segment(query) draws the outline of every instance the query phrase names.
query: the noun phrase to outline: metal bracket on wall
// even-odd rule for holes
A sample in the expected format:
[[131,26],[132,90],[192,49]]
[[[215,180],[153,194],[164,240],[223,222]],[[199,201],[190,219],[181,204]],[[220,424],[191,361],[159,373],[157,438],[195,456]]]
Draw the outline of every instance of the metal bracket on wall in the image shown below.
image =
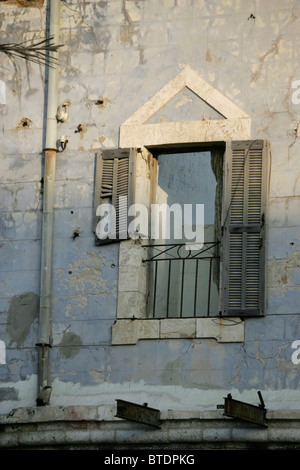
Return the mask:
[[239,401],[232,398],[231,394],[229,394],[224,398],[225,402],[224,405],[217,405],[217,409],[224,409],[224,414],[227,416],[256,424],[264,427],[268,427],[266,423],[266,410],[264,402],[262,395],[260,391],[257,391],[261,403],[257,406]]
[[139,405],[129,402],[122,400],[117,400],[117,412],[116,417],[152,426],[160,429],[160,411],[156,409],[151,408],[150,409],[146,403],[143,405]]

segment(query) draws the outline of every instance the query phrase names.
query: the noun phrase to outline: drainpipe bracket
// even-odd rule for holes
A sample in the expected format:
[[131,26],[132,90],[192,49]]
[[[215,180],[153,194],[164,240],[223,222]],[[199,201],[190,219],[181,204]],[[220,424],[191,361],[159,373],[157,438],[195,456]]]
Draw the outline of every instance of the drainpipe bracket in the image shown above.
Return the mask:
[[41,347],[47,347],[52,348],[52,345],[48,343],[36,343],[36,346]]
[[57,148],[45,148],[44,147],[43,152],[52,151],[57,153]]

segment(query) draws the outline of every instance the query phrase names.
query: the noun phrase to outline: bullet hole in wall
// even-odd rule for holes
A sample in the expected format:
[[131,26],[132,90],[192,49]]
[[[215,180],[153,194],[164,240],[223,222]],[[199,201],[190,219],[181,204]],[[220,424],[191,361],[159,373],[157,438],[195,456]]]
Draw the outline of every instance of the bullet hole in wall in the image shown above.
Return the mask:
[[108,99],[102,96],[101,96],[96,100],[95,104],[100,108],[105,108],[107,104],[109,101]]
[[80,135],[80,139],[82,139],[84,134],[87,132],[88,128],[86,124],[78,124],[77,127],[74,132],[75,133]]
[[78,236],[79,238],[80,232],[80,230],[77,229],[73,231],[73,233],[72,238],[75,240]]
[[16,130],[26,129],[30,127],[32,123],[32,122],[29,118],[23,117],[25,118],[22,118],[18,125],[17,124]]

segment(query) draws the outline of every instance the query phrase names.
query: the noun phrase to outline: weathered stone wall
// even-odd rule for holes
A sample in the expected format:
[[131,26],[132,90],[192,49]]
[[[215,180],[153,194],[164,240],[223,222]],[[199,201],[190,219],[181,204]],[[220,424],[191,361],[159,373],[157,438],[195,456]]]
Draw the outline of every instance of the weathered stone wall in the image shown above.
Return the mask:
[[[65,135],[69,139],[66,150],[57,154],[57,164],[53,252],[51,381],[53,388],[51,400],[54,405],[85,404],[113,404],[116,398],[126,398],[139,403],[159,404],[162,410],[215,408],[229,391],[252,402],[256,400],[256,390],[262,389],[267,408],[299,408],[299,365],[292,363],[292,342],[300,337],[299,324],[300,245],[299,230],[300,175],[298,126],[300,121],[300,104],[292,102],[293,82],[300,78],[299,44],[300,38],[300,5],[296,0],[279,1],[247,0],[108,0],[83,2],[76,0],[61,3],[61,35],[59,101],[70,100],[68,121],[58,124],[58,137]],[[148,340],[125,346],[111,344],[111,329],[116,319],[117,305],[119,245],[95,246],[93,230],[93,204],[95,161],[97,149],[118,147],[120,125],[188,65],[252,118],[251,139],[268,139],[271,143],[272,158],[268,216],[267,315],[263,318],[245,320],[245,342],[220,343],[213,339],[170,339]],[[0,364],[0,412],[5,413],[18,406],[34,406],[37,390],[38,301],[40,282],[41,220],[46,75],[45,68],[16,59],[12,60],[1,54],[0,78],[6,85],[6,104],[0,104],[1,119],[0,226],[0,338],[6,344],[6,364]],[[1,42],[36,40],[45,36],[47,5],[32,9],[0,4]],[[189,107],[196,98],[188,94],[178,107],[183,120],[190,116]],[[161,120],[171,119],[174,105],[162,111]]]
[[[167,410],[161,413],[160,429],[115,418],[115,406],[75,406],[61,407],[52,406],[50,407],[18,409],[5,418],[1,419],[1,431],[0,448],[14,450],[24,449],[95,450],[110,451],[98,454],[98,462],[103,463],[106,456],[112,458],[111,451],[138,450],[150,451],[157,450],[160,455],[172,450],[184,452],[191,450],[189,462],[192,465],[192,457],[199,457],[198,450],[299,450],[299,412],[271,412],[267,413],[268,421],[268,427],[259,427],[253,423],[237,422],[232,426],[233,421],[230,417],[224,419],[223,412],[219,410],[211,411],[175,411]],[[139,458],[147,459],[147,453],[142,453]]]

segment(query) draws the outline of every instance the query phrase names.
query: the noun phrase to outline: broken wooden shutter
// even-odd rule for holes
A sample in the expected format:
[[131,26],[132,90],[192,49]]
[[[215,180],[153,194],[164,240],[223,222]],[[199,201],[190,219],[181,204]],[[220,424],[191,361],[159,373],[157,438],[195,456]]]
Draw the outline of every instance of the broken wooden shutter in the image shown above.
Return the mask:
[[[97,156],[96,173],[95,196],[95,205],[96,217],[95,221],[96,243],[98,244],[115,242],[124,239],[128,239],[128,208],[134,203],[134,173],[135,149],[109,149],[109,150],[100,150]],[[115,219],[111,219],[111,233],[105,237],[99,237],[99,231],[97,227],[100,221],[99,208],[103,204],[107,206],[111,206],[115,210],[109,215]]]
[[222,258],[222,314],[230,316],[238,315],[259,316],[264,314],[265,294],[265,215],[267,202],[269,147],[268,143],[260,140],[252,141],[228,142],[226,146],[225,179],[225,188]]

